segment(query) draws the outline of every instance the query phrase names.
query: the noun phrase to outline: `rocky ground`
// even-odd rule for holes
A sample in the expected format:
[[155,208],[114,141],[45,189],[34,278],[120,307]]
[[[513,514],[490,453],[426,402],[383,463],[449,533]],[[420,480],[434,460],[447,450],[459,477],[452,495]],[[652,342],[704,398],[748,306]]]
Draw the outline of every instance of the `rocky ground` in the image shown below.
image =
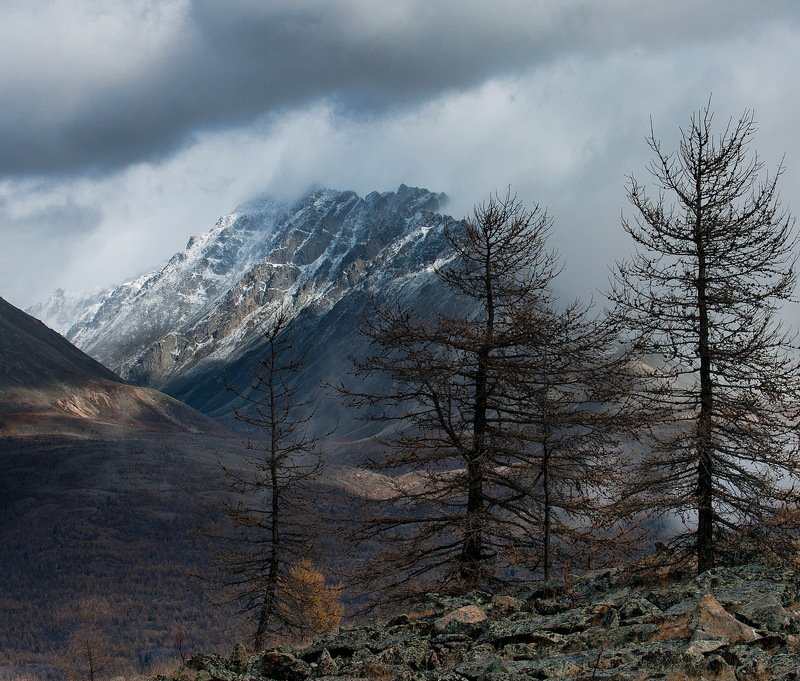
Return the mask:
[[427,602],[381,624],[345,628],[301,646],[284,646],[249,656],[241,645],[228,657],[197,655],[170,677],[156,677],[161,681],[254,681],[269,679],[284,681],[360,679],[379,681],[445,680],[500,681],[519,679],[677,680],[682,679],[733,680],[800,679],[800,576],[792,570],[746,566],[715,569],[698,577],[649,579],[612,570],[541,584],[510,596],[478,592],[459,597],[430,594]]

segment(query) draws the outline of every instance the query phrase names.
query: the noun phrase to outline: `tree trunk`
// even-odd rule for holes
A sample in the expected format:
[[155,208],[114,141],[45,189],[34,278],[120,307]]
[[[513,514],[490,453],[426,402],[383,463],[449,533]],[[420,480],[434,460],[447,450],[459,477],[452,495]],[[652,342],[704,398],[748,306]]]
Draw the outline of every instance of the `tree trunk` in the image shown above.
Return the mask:
[[542,478],[544,501],[543,538],[543,549],[544,577],[546,581],[550,579],[551,565],[551,553],[550,549],[551,537],[551,513],[549,467],[550,463],[550,449],[545,441],[543,447]]
[[256,650],[262,649],[266,643],[266,636],[271,618],[274,612],[277,589],[281,548],[280,525],[280,509],[281,505],[279,479],[279,467],[280,445],[278,435],[278,421],[274,379],[276,371],[274,341],[271,345],[268,393],[269,420],[271,437],[269,462],[270,478],[269,486],[271,493],[270,551],[268,573],[256,632],[254,639]]
[[271,467],[272,487],[272,495],[271,542],[269,562],[269,566],[256,632],[254,636],[254,645],[256,650],[262,650],[266,643],[266,637],[271,618],[274,613],[278,580],[279,562],[281,546],[279,529],[280,525],[279,516],[280,502],[277,485],[277,463],[273,460]]
[[465,538],[461,558],[460,575],[470,588],[477,588],[482,576],[481,562],[483,558],[484,506],[485,501],[483,487],[488,405],[488,378],[490,355],[494,337],[495,311],[492,253],[491,246],[487,244],[483,265],[484,298],[486,307],[486,316],[483,342],[477,353],[477,366],[475,380],[472,450],[467,461],[468,491]]
[[[709,340],[709,321],[707,291],[707,269],[703,218],[701,174],[698,169],[696,176],[695,241],[697,250],[698,266],[698,273],[696,286],[699,323],[698,336],[698,351],[700,362],[700,410],[697,426],[697,446],[698,464],[697,487],[697,510],[698,514],[697,545],[698,573],[714,568],[713,525],[712,417],[713,407],[713,393],[711,373],[711,358]],[[698,159],[702,158],[702,145],[699,150]]]
[[95,681],[95,666],[94,655],[93,650],[91,645],[87,640],[86,645],[86,652],[88,665],[89,677],[89,681]]
[[[697,545],[698,573],[714,568],[713,532],[713,498],[712,421],[713,398],[708,341],[708,317],[705,302],[700,307],[700,411],[698,422],[697,452],[698,456],[697,499],[698,522]],[[699,294],[702,288],[698,287]]]
[[475,408],[473,422],[473,445],[467,465],[468,489],[465,536],[461,559],[460,575],[470,588],[477,587],[481,576],[481,561],[483,557],[483,509],[484,505],[483,482],[484,453],[487,422],[487,374],[488,350],[484,347],[479,354],[475,385]]
[[480,565],[483,555],[483,484],[482,463],[478,461],[473,461],[468,464],[468,483],[469,487],[467,507],[466,528],[461,560],[460,575],[470,588],[477,587],[480,580],[482,570]]

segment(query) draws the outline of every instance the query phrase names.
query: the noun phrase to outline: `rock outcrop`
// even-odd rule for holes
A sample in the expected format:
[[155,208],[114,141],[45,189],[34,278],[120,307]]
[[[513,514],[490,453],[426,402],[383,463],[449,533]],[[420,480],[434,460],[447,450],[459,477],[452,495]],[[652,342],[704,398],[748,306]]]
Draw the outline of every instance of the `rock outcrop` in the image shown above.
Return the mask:
[[695,679],[751,681],[800,679],[800,577],[794,570],[748,566],[716,569],[694,579],[650,579],[610,569],[573,578],[570,590],[553,581],[509,596],[477,592],[458,597],[431,594],[425,604],[381,624],[345,628],[304,645],[285,646],[246,657],[239,648],[229,657],[197,655],[168,679],[179,681],[286,681],[362,679],[377,681],[512,681],[518,679],[566,679],[631,681]]

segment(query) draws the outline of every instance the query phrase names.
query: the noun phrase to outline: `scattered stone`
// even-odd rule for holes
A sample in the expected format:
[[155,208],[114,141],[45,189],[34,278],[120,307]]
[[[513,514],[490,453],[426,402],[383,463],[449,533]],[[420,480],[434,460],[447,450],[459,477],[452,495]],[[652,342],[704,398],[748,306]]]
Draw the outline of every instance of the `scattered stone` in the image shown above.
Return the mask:
[[682,679],[717,681],[800,681],[800,576],[789,570],[746,566],[712,570],[697,578],[671,579],[659,573],[648,582],[647,575],[610,571],[570,577],[573,599],[556,580],[513,595],[476,592],[459,596],[431,594],[429,601],[383,623],[346,628],[320,637],[305,646],[286,646],[249,656],[239,645],[228,657],[200,655],[189,658],[182,669],[157,681],[498,681],[545,679],[581,681],[675,681]]
[[236,669],[244,670],[247,666],[249,659],[249,655],[246,648],[242,643],[238,643],[233,648],[229,658],[232,667]]
[[553,599],[566,593],[566,586],[563,580],[552,579],[539,585],[533,586],[525,596],[529,599]]
[[206,669],[213,661],[213,657],[208,655],[198,654],[188,658],[184,664],[184,667],[198,671]]
[[265,677],[271,679],[278,681],[303,681],[311,676],[311,669],[310,665],[290,654],[276,650],[270,650],[264,652],[261,656],[262,671]]
[[623,623],[639,618],[663,613],[660,608],[646,599],[641,597],[634,597],[622,604],[618,611],[620,617]]
[[720,641],[724,644],[736,643],[742,641],[748,642],[756,640],[759,636],[752,627],[740,622],[727,612],[717,599],[712,594],[705,594],[698,603],[695,630],[692,641],[706,640],[711,639]]
[[368,660],[359,664],[355,671],[358,678],[363,679],[368,679],[371,681],[396,681],[398,675],[391,667],[375,661]]
[[461,631],[474,625],[479,625],[487,620],[486,612],[481,608],[475,605],[468,605],[450,612],[435,621],[433,625],[436,632],[442,633],[450,631]]
[[411,618],[405,613],[397,616],[391,619],[387,623],[387,627],[398,626],[403,626],[408,624],[411,622]]
[[318,675],[334,675],[338,670],[338,665],[332,657],[327,649],[323,649],[317,662],[317,668],[316,670]]
[[774,632],[780,631],[789,625],[789,615],[775,594],[768,594],[745,604],[738,608],[737,614],[758,628]]
[[497,613],[503,616],[507,616],[522,611],[525,606],[525,602],[520,599],[510,596],[493,596],[491,603],[493,613]]
[[555,615],[566,611],[570,609],[570,603],[568,599],[562,597],[562,599],[533,599],[530,603],[531,609],[538,614],[545,615]]
[[496,655],[491,655],[460,663],[455,667],[454,671],[470,681],[484,681],[489,674],[500,673],[504,670],[501,658]]

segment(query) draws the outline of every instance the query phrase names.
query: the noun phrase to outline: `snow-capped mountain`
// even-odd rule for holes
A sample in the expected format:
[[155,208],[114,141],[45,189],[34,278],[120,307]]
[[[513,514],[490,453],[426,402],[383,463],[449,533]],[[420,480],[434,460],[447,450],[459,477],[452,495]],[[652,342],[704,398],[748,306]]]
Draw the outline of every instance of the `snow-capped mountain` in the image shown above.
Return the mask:
[[107,292],[103,292],[87,295],[58,288],[47,301],[38,303],[28,308],[25,312],[35,317],[60,334],[66,335],[70,328],[79,317],[89,314],[89,310],[94,309],[103,299]]
[[66,337],[86,352],[125,377],[130,379],[130,370],[144,350],[168,334],[185,327],[204,314],[208,313],[244,272],[267,255],[271,230],[283,213],[283,208],[275,203],[260,201],[257,210],[249,210],[247,206],[219,220],[209,232],[190,239],[184,251],[173,256],[162,269],[122,284],[89,301],[66,331]]
[[[347,357],[364,344],[357,329],[372,300],[413,303],[436,285],[435,263],[450,256],[443,230],[450,218],[439,214],[445,196],[402,185],[396,192],[372,193],[363,198],[354,193],[322,189],[313,191],[291,207],[263,199],[246,204],[222,219],[207,233],[191,239],[184,251],[173,256],[162,269],[116,287],[73,311],[74,322],[65,333],[68,339],[129,381],[161,388],[208,413],[225,417],[233,398],[225,385],[244,386],[252,379],[254,359],[258,357],[262,328],[277,307],[288,309],[292,320],[288,329],[299,345],[314,348],[305,378],[309,390],[349,369]],[[40,308],[47,311],[46,320],[69,316],[65,307],[54,297]]]

